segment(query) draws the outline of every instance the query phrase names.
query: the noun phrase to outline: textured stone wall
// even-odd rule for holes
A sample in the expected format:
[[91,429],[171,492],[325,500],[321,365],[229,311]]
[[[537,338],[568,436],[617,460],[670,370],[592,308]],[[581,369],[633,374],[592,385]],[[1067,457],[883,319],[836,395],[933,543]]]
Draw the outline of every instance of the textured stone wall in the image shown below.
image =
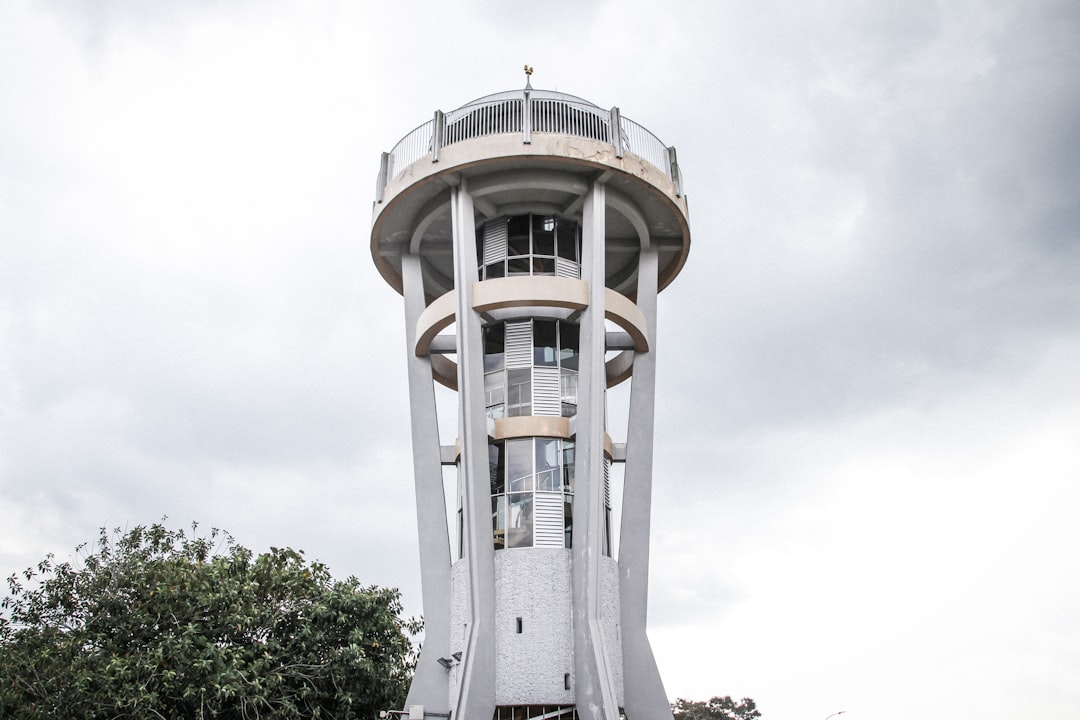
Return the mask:
[[[572,704],[574,700],[573,681],[573,644],[571,598],[570,552],[556,547],[498,551],[495,558],[496,598],[495,636],[496,656],[496,697],[498,705],[551,704]],[[563,677],[570,672],[570,689],[565,689]],[[521,618],[521,633],[517,633],[517,618]]]
[[[571,569],[570,552],[564,549],[533,548],[500,551],[495,554],[496,607],[495,626],[496,676],[496,701],[497,705],[574,704],[574,680]],[[600,565],[602,639],[614,679],[619,703],[623,704],[623,673],[620,628],[618,565],[612,558],[602,558]],[[450,644],[452,652],[463,651],[468,605],[467,560],[457,560],[452,569]],[[455,697],[459,682],[457,666],[450,669],[450,698]],[[565,688],[564,675],[570,673],[570,689]],[[517,618],[521,618],[521,633],[517,632]]]

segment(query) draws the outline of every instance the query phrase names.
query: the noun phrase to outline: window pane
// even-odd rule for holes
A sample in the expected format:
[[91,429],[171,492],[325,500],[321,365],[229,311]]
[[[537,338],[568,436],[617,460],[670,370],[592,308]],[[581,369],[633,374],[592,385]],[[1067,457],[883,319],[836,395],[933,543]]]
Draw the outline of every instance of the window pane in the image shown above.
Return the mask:
[[508,369],[507,374],[507,416],[511,417],[531,415],[531,368],[523,368],[521,369]]
[[577,370],[579,366],[579,326],[568,322],[559,322],[560,344],[560,366],[567,369]]
[[572,494],[566,493],[564,496],[564,522],[565,544],[565,548],[572,548],[572,543],[573,515],[572,510],[573,506],[572,502],[573,498]]
[[525,215],[511,218],[508,225],[508,256],[514,256],[530,255],[529,232],[529,216]]
[[532,253],[536,255],[555,256],[555,222],[554,218],[541,216],[533,216],[533,248]]
[[510,492],[532,491],[533,487],[533,439],[517,439],[505,441],[506,453],[507,487]]
[[508,261],[508,275],[512,277],[516,276],[529,275],[531,271],[531,260],[528,256],[522,257],[510,258]]
[[496,494],[504,492],[505,482],[505,452],[503,443],[488,445],[489,463],[489,470],[491,493]]
[[560,396],[563,406],[563,416],[568,417],[576,414],[576,409],[578,401],[578,372],[574,370],[569,370],[564,368],[560,370]]
[[561,219],[557,225],[558,257],[577,262],[579,261],[578,242],[578,229],[577,224],[569,220]]
[[555,366],[557,362],[556,351],[556,321],[535,320],[533,324],[533,345],[534,365],[541,366]]
[[563,441],[562,446],[562,458],[563,486],[568,492],[572,490],[574,486],[575,472],[575,444],[571,441]]
[[505,276],[505,261],[498,261],[498,262],[490,264],[485,267],[485,275],[484,279],[493,279],[500,278]]
[[559,450],[559,441],[554,439],[537,438],[535,442],[536,450],[536,489],[542,491],[550,491],[559,490],[561,486],[561,476]]
[[506,495],[492,496],[492,523],[495,549],[497,550],[505,548],[507,519]]
[[484,334],[484,369],[486,373],[504,368],[504,335],[505,327],[502,323],[485,328]]
[[553,276],[556,274],[555,258],[538,257],[534,256],[532,259],[532,275]]
[[516,493],[507,496],[507,528],[506,547],[510,548],[529,547],[533,546],[532,531],[532,493]]

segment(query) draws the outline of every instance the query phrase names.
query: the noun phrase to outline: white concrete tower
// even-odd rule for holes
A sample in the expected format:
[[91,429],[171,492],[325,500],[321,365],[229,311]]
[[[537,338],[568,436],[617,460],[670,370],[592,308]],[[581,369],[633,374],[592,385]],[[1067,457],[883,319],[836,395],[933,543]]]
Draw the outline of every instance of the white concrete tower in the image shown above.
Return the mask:
[[[434,118],[409,133],[381,160],[370,247],[380,274],[404,297],[425,636],[404,716],[474,719],[653,720],[672,716],[645,631],[649,559],[657,293],[679,273],[689,250],[688,216],[673,148],[619,113],[566,94],[532,89],[527,81],[525,90],[492,94]],[[606,428],[606,391],[632,377],[626,442],[612,442]],[[457,391],[457,443],[441,446],[435,404],[435,382]],[[618,556],[613,557],[610,463],[625,462]],[[457,465],[457,512],[447,517],[441,466]]]

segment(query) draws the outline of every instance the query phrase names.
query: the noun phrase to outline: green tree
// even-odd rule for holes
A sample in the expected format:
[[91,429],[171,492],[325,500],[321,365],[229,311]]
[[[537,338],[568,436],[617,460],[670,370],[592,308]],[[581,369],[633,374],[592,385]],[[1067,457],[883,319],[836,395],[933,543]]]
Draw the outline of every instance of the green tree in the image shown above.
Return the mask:
[[201,537],[155,525],[110,533],[103,529],[95,546],[77,548],[77,561],[58,563],[50,556],[36,566],[8,579],[9,594],[0,605],[0,717],[21,720],[44,718],[185,718],[372,718],[381,710],[402,706],[416,657],[409,636],[419,630],[417,621],[402,621],[399,591],[361,585],[355,578],[335,582],[323,564],[305,561],[301,552],[276,548],[256,556],[220,530]]
[[679,698],[672,707],[675,720],[754,720],[762,714],[757,710],[755,701],[749,698],[744,698],[740,701],[735,701],[729,696],[711,698],[708,702],[689,701]]

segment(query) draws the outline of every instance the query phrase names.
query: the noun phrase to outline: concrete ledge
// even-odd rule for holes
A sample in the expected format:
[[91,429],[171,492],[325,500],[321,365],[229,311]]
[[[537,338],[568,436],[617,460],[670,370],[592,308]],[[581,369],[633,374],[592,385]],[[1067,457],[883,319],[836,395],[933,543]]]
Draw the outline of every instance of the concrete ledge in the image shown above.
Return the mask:
[[584,280],[551,276],[521,276],[495,279],[477,282],[473,287],[473,308],[480,313],[502,308],[525,307],[552,307],[576,310],[581,310],[588,306],[588,283]]

